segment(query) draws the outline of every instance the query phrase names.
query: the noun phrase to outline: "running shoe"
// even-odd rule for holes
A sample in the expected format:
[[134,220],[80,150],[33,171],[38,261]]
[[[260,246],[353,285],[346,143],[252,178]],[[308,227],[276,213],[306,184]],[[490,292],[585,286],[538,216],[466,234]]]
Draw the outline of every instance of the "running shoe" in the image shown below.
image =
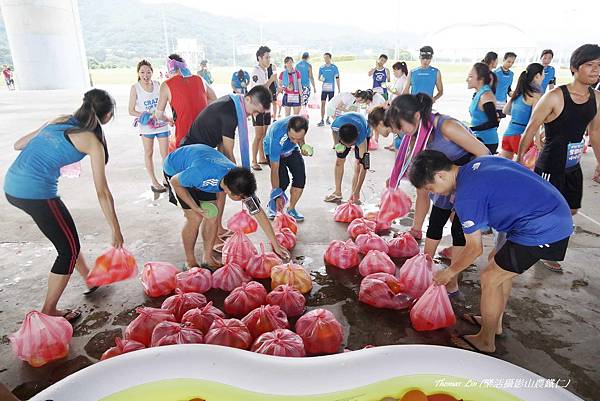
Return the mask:
[[303,221],[305,217],[295,209],[288,209],[287,212],[287,214],[294,218],[297,222],[299,222]]
[[319,127],[325,126],[324,125],[324,121],[322,120],[316,125]]
[[326,124],[329,125],[331,124],[329,117],[326,119]]

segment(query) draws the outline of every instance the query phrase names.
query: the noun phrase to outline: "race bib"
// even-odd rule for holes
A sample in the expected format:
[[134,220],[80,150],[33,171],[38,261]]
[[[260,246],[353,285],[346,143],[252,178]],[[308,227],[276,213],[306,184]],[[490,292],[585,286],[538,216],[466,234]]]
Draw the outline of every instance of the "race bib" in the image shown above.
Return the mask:
[[575,166],[580,163],[582,157],[583,151],[585,145],[585,141],[583,139],[581,142],[569,143],[567,149],[567,158],[565,168],[567,169]]
[[287,94],[287,103],[300,103],[299,94]]
[[496,109],[502,111],[500,110],[504,110],[503,109],[506,104],[506,102],[498,101],[496,101]]
[[323,84],[322,91],[325,92],[332,92],[334,91],[333,84],[334,83],[330,83],[324,82]]

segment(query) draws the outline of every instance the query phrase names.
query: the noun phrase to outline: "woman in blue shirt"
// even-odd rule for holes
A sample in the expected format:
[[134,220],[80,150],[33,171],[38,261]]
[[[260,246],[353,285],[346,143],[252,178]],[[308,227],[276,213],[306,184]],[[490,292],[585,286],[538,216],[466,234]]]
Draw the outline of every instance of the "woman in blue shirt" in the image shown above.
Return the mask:
[[[94,182],[100,206],[112,231],[112,245],[116,248],[122,247],[123,239],[114,206],[113,198],[108,186],[105,171],[105,165],[108,161],[108,151],[102,127],[113,117],[115,102],[105,90],[93,89],[85,93],[81,107],[71,115],[59,117],[21,138],[15,143],[14,148],[22,152],[9,168],[5,177],[4,190],[9,203],[30,215],[43,233],[54,245],[58,254],[48,278],[48,290],[41,312],[53,316],[63,316],[71,322],[81,316],[80,310],[57,310],[57,304],[75,268],[85,278],[88,273],[88,268],[80,252],[80,245],[77,231],[71,215],[59,196],[57,191],[60,168],[78,161],[88,155],[90,156]],[[89,289],[86,293],[92,293],[97,287]]]
[[492,155],[496,153],[498,145],[498,141],[497,128],[499,124],[498,117],[496,111],[496,99],[494,95],[495,85],[494,75],[486,64],[482,63],[475,63],[467,78],[468,88],[477,90],[468,109],[471,115],[471,129],[479,140],[489,149]]

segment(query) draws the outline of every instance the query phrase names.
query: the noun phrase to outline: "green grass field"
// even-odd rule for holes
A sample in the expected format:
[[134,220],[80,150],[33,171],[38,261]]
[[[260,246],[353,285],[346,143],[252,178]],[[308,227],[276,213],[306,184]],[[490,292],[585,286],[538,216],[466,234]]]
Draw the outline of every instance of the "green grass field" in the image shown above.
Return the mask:
[[[135,82],[137,76],[134,68],[121,68],[117,69],[96,69],[90,70],[95,85],[110,84],[130,84]],[[453,84],[465,82],[468,72],[472,64],[464,63],[434,63],[435,66],[441,70],[443,78],[444,84]],[[359,74],[364,72],[365,76],[369,69],[373,67],[374,61],[370,59],[362,59],[358,60],[336,62],[341,74]],[[234,67],[214,67],[210,69],[216,84],[229,84],[231,76],[234,71]],[[566,83],[570,81],[571,77],[569,70],[565,68],[557,68],[557,82],[562,83]],[[516,84],[516,78],[525,67],[525,65],[516,65],[513,69],[515,76],[515,86]],[[416,67],[419,61],[408,62],[409,69]],[[321,62],[313,62],[314,67],[318,66]],[[391,67],[392,63],[388,61],[388,67]],[[154,78],[157,78],[158,73],[156,72]]]

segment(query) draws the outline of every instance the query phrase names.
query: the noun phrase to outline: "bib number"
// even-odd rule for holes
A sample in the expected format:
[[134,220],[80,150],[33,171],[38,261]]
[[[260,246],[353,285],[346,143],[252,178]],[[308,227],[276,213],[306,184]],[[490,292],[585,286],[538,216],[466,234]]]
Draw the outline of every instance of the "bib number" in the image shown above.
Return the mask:
[[575,166],[580,163],[583,153],[585,142],[583,139],[581,142],[569,143],[567,149],[567,158],[565,168],[570,168]]
[[332,92],[334,91],[333,87],[333,83],[328,83],[324,82],[323,84],[322,91],[325,92]]
[[287,103],[299,103],[300,101],[299,94],[289,94],[288,92],[287,97]]

